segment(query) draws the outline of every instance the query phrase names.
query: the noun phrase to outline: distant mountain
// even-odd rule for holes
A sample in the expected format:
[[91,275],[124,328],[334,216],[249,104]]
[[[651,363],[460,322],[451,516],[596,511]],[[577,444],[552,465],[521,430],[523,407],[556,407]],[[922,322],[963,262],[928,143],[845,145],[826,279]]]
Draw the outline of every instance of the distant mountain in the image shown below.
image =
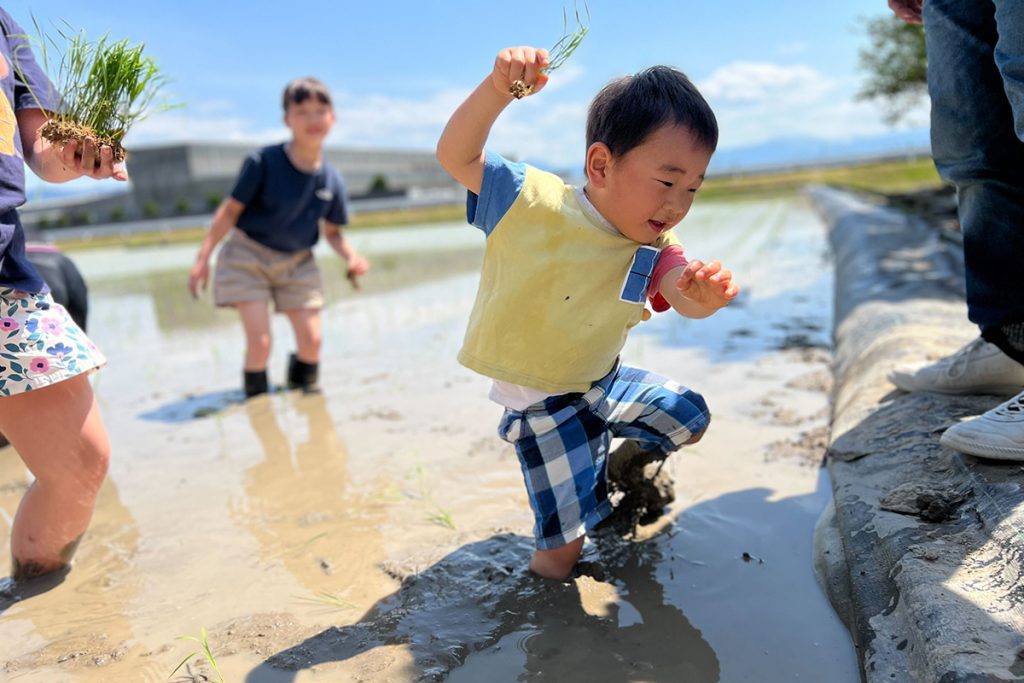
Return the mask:
[[716,174],[781,166],[836,162],[874,156],[927,153],[929,149],[929,131],[925,129],[900,131],[877,136],[857,138],[846,140],[830,140],[811,137],[781,138],[772,140],[753,146],[719,149],[712,160],[709,171]]
[[[755,145],[730,148],[719,148],[712,160],[709,170],[709,174],[719,174],[804,165],[852,161],[862,158],[908,154],[928,154],[930,148],[928,128],[908,131],[899,131],[876,136],[836,140],[811,137],[799,137],[779,138]],[[578,168],[564,168],[558,174],[578,181],[581,175]],[[540,162],[538,166],[547,167],[546,163]]]

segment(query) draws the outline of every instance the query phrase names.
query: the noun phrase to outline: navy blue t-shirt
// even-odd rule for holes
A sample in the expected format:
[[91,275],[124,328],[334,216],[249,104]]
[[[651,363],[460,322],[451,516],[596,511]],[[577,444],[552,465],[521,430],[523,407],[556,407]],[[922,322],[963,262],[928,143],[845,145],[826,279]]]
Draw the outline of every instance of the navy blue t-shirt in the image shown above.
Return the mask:
[[347,203],[343,181],[339,172],[325,160],[318,171],[311,174],[297,169],[288,158],[283,143],[263,148],[249,156],[245,161],[231,196],[246,206],[236,224],[247,236],[268,247],[283,252],[294,252],[313,247],[319,238],[319,223],[321,219],[340,225],[348,223]]
[[0,8],[0,88],[4,92],[0,98],[0,288],[11,288],[34,292],[47,291],[42,279],[28,261],[25,254],[25,237],[15,209],[25,202],[25,166],[21,139],[15,112],[25,109],[41,109],[55,112],[59,98],[54,88],[37,63],[29,48],[26,33],[4,9]]

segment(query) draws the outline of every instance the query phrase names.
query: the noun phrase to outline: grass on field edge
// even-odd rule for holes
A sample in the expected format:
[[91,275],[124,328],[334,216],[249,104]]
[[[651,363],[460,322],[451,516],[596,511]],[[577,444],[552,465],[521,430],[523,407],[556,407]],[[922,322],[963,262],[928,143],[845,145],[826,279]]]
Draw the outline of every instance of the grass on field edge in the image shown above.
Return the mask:
[[[923,158],[830,167],[807,168],[760,174],[738,174],[734,176],[714,176],[706,180],[699,192],[697,202],[751,200],[792,195],[808,184],[828,184],[855,190],[885,194],[911,192],[940,187],[941,183],[931,159]],[[60,239],[58,230],[48,234],[66,251],[116,246],[136,247],[166,244],[200,243],[208,228],[206,224],[191,228],[179,228],[172,231],[138,233],[95,237],[90,239]],[[349,230],[371,229],[375,227],[465,221],[465,206],[460,204],[361,213],[354,216]]]

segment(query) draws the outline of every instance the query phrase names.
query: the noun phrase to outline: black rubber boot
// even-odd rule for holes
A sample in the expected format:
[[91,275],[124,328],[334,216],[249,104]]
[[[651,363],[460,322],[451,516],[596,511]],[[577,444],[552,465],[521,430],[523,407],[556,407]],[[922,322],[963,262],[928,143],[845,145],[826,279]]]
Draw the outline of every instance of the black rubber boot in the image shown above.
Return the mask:
[[289,389],[300,389],[306,393],[314,393],[319,391],[318,382],[318,363],[307,363],[298,359],[295,354],[290,354],[287,375],[287,385]]
[[244,376],[243,387],[246,398],[250,398],[261,394],[268,393],[269,389],[266,370],[261,371],[244,371]]

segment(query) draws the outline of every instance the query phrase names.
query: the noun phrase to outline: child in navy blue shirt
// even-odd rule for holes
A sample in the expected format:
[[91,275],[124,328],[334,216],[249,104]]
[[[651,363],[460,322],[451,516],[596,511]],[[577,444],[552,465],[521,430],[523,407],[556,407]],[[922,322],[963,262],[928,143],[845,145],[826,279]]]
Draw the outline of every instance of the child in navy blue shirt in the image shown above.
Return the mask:
[[322,280],[311,250],[319,238],[322,220],[325,239],[345,262],[350,280],[367,272],[370,265],[348,242],[340,228],[348,222],[345,189],[340,173],[322,156],[322,145],[336,118],[327,86],[315,78],[302,78],[289,83],[283,94],[284,120],[293,133],[289,142],[263,148],[247,157],[231,195],[219,206],[190,275],[189,286],[194,297],[209,279],[209,258],[217,243],[229,236],[218,256],[214,277],[214,304],[238,309],[247,340],[243,377],[244,392],[248,398],[268,391],[267,364],[271,347],[269,303],[272,299],[278,312],[285,312],[295,331],[297,350],[289,359],[287,386],[309,391],[316,388],[321,341],[320,311],[324,302]]

